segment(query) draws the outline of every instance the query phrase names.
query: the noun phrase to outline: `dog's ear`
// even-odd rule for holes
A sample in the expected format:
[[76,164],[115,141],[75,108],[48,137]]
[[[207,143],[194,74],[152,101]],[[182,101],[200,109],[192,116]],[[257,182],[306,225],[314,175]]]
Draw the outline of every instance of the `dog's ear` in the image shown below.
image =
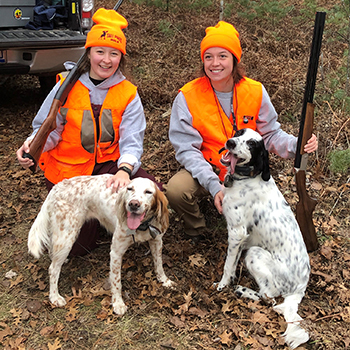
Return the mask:
[[116,214],[119,222],[122,224],[126,223],[127,213],[125,201],[126,196],[127,186],[122,187],[124,188],[119,189],[117,193],[116,206]]
[[168,205],[168,201],[166,197],[159,189],[155,184],[156,191],[154,200],[155,204],[155,215],[159,224],[160,224],[160,232],[165,233],[169,226],[169,212],[167,207]]
[[262,154],[263,167],[262,168],[262,179],[265,181],[269,181],[270,177],[269,160],[269,156],[268,151],[264,148]]
[[260,174],[261,172],[262,179],[265,181],[269,181],[270,177],[269,162],[268,152],[265,147],[264,142],[265,141],[261,140],[256,144],[256,151],[258,152],[254,152],[254,156],[253,159],[252,164],[254,164],[254,173],[256,174]]

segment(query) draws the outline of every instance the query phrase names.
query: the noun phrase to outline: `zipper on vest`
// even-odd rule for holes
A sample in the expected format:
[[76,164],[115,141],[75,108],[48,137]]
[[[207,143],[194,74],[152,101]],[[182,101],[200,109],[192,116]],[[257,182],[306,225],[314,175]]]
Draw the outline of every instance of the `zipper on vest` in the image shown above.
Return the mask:
[[97,145],[97,152],[99,157],[102,158],[103,156],[102,152],[98,144]]

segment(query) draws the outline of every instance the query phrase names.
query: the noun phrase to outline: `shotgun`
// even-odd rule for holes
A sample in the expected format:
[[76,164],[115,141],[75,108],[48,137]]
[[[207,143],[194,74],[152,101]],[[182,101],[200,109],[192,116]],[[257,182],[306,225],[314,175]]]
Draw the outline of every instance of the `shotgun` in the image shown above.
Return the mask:
[[306,169],[308,156],[304,151],[304,147],[307,141],[312,135],[313,128],[314,110],[313,100],[317,73],[324,26],[326,13],[324,12],[317,12],[315,22],[308,69],[302,109],[301,116],[294,167],[296,172],[296,186],[299,199],[296,208],[296,217],[308,252],[312,252],[318,248],[318,241],[312,217],[317,201],[309,196],[306,190]]
[[[69,73],[64,81],[61,85],[56,93],[47,117],[41,126],[30,144],[28,153],[24,152],[23,157],[31,159],[35,164],[29,168],[33,173],[36,171],[39,160],[48,137],[51,132],[56,129],[56,117],[60,107],[64,104],[69,93],[74,85],[78,80],[82,73],[86,70],[88,59],[86,50],[74,67]],[[113,9],[116,12],[124,0],[119,0]]]

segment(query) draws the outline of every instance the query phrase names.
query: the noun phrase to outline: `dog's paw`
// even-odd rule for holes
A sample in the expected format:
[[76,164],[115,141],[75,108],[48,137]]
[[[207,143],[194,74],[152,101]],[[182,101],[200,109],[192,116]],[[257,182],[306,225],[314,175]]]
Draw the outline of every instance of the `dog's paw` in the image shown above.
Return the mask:
[[57,307],[62,307],[66,305],[66,300],[62,296],[58,294],[58,295],[54,297],[52,296],[49,298],[51,303]]
[[292,324],[288,324],[286,332],[282,335],[284,337],[285,341],[290,348],[293,349],[297,348],[300,345],[307,342],[309,340],[309,336],[307,332],[302,328],[297,325]]
[[222,291],[226,286],[226,284],[221,282],[215,282],[214,284],[213,282],[213,287],[217,289],[217,291]]
[[123,301],[124,300],[120,300],[118,301],[117,301],[112,304],[114,313],[118,315],[124,315],[126,313],[127,309],[127,307]]
[[239,297],[245,297],[254,300],[259,300],[260,298],[260,294],[255,291],[246,287],[245,287],[238,285],[235,291],[235,294]]
[[176,287],[176,283],[173,281],[167,278],[167,280],[162,283],[163,286],[167,288],[175,289]]

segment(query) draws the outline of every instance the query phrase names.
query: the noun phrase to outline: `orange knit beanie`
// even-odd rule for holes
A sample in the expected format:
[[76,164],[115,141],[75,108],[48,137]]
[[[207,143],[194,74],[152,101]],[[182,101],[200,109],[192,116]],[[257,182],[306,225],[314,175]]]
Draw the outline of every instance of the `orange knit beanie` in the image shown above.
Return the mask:
[[95,13],[92,18],[93,22],[95,23],[89,32],[88,31],[85,47],[86,48],[94,46],[102,46],[111,47],[120,50],[124,54],[126,54],[126,39],[122,29],[127,27],[128,23],[126,19],[120,14],[113,10],[107,10],[103,8],[99,8]]
[[219,21],[215,27],[210,27],[206,28],[206,35],[203,39],[201,43],[201,58],[203,62],[204,52],[211,47],[221,47],[229,51],[237,58],[239,63],[241,59],[242,51],[239,38],[239,34],[237,30],[230,24],[223,21]]

